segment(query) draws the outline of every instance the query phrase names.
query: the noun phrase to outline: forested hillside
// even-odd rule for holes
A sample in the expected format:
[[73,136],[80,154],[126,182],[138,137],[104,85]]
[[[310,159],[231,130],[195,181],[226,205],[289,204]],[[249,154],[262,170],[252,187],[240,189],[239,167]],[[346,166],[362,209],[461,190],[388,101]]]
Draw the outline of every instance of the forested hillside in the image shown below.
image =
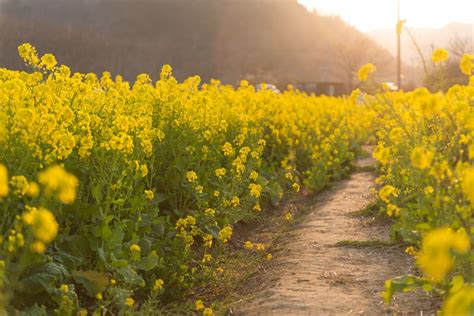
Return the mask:
[[212,78],[218,78],[224,82],[234,84],[244,78],[254,83],[265,81],[285,86],[296,81],[309,82],[327,81],[344,83],[348,90],[353,87],[354,73],[362,63],[371,62],[377,65],[379,75],[389,78],[394,68],[389,54],[365,36],[336,17],[321,16],[310,12],[293,0],[141,0],[134,1],[118,0],[77,0],[73,1],[53,0],[32,1],[28,0],[0,0],[1,5],[0,34],[0,67],[18,68],[23,65],[17,54],[16,48],[23,42],[29,42],[36,46],[40,52],[54,52],[60,62],[70,65],[73,70],[83,72],[100,72],[107,70],[115,74],[122,74],[128,79],[133,79],[139,73],[146,72],[156,79],[163,64],[172,64],[177,79],[183,79],[190,75],[199,74],[205,82]]

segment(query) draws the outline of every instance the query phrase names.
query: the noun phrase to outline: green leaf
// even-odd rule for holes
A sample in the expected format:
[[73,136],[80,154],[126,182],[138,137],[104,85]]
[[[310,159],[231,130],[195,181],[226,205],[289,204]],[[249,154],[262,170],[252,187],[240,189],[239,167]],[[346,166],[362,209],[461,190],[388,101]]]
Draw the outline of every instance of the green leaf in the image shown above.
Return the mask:
[[62,283],[69,277],[69,273],[64,267],[64,266],[58,263],[48,262],[32,269],[26,273],[20,280],[17,289],[18,292],[23,293],[35,294],[39,293],[43,291],[48,291],[54,289],[54,285],[57,283]]
[[125,282],[129,284],[134,285],[144,286],[145,282],[143,278],[134,270],[129,266],[124,266],[126,267],[121,267],[116,270],[119,276],[121,276],[121,279]]
[[105,224],[101,227],[100,236],[101,236],[103,240],[109,240],[112,235],[112,230],[107,226],[109,225]]
[[89,296],[94,297],[99,293],[104,291],[109,285],[110,278],[108,273],[89,270],[90,271],[72,271],[72,275],[75,281],[83,286],[86,290]]
[[102,202],[103,196],[102,192],[101,185],[97,184],[93,186],[91,192],[98,205],[99,204]]
[[60,263],[69,271],[77,269],[78,267],[84,263],[85,259],[84,257],[76,256],[73,255],[61,249],[60,248],[57,252],[52,255],[53,260]]
[[110,238],[106,244],[106,246],[107,250],[112,251],[122,246],[124,235],[123,231],[121,227],[117,227],[112,233],[110,237]]
[[409,292],[414,290],[418,288],[423,288],[431,284],[429,280],[413,275],[409,274],[391,279],[385,282],[385,290],[381,294],[387,304],[390,304],[392,298],[395,293],[404,292]]
[[46,316],[47,314],[46,309],[44,306],[40,307],[35,303],[34,305],[27,308],[19,312],[19,315],[22,316]]
[[89,244],[89,240],[83,236],[79,235],[73,235],[66,237],[65,241],[62,243],[61,248],[65,250],[68,253],[76,257],[83,258],[81,259],[85,260],[90,257],[91,253],[91,250]]
[[138,269],[146,271],[149,271],[156,267],[158,265],[159,257],[156,252],[156,251],[153,250],[145,257],[141,259],[140,263],[138,265]]

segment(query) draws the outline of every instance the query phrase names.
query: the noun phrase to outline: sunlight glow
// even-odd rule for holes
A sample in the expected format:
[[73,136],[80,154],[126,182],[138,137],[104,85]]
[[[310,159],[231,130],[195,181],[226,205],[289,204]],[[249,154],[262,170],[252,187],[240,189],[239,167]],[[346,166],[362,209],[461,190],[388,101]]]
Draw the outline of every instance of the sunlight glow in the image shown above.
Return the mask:
[[[339,16],[350,24],[362,31],[373,31],[371,30],[394,28],[397,16],[397,0],[298,0],[299,3],[305,6],[309,9],[315,9],[322,14],[335,15]],[[453,22],[474,23],[474,0],[401,0],[401,18],[407,20],[407,27],[413,27],[439,28]]]

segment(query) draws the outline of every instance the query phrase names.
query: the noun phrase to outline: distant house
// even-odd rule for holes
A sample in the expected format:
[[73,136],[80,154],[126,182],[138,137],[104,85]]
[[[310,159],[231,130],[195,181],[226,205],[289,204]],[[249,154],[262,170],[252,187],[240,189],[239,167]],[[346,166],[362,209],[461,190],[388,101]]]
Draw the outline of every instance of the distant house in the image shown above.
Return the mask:
[[339,96],[346,93],[345,83],[338,81],[319,81],[317,82],[297,82],[293,84],[294,88],[305,92],[309,94],[313,93],[316,95]]
[[339,96],[348,93],[347,84],[342,78],[333,63],[327,61],[312,67],[308,67],[303,76],[292,83],[294,88],[309,94],[313,93],[316,95]]

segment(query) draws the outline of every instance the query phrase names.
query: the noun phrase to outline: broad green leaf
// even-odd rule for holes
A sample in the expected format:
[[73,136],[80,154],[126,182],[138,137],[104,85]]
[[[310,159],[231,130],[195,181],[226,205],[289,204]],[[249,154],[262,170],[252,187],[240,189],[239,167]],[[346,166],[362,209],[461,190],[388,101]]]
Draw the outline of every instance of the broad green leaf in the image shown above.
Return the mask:
[[156,267],[158,265],[159,257],[156,252],[156,251],[153,250],[145,257],[141,259],[140,263],[138,265],[138,269],[146,271],[149,271]]
[[69,276],[68,271],[64,267],[64,266],[58,263],[49,262],[38,266],[28,271],[20,280],[17,289],[18,292],[23,293],[35,294],[44,291],[48,291],[54,288],[56,283],[61,283],[65,281]]
[[89,270],[90,271],[72,271],[72,275],[75,281],[84,286],[89,296],[93,297],[97,294],[104,291],[109,285],[110,278],[108,273],[101,272]]

